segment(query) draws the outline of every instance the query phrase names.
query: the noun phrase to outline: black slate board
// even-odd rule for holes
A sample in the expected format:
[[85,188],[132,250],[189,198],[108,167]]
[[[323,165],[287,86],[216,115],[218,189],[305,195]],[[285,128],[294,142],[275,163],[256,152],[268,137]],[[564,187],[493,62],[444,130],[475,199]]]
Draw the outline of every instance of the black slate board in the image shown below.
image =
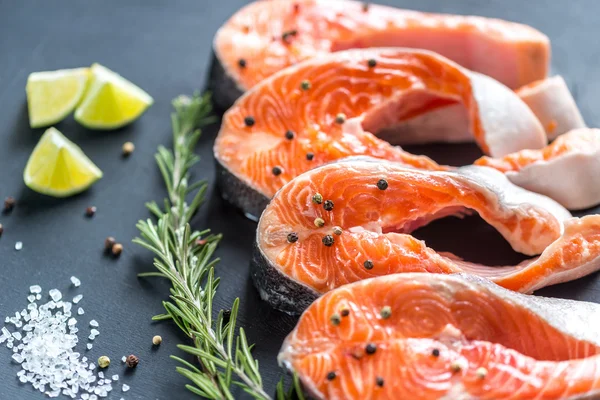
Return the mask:
[[[24,307],[29,285],[39,283],[47,290],[53,287],[68,289],[71,274],[82,279],[83,306],[86,312],[82,327],[93,317],[100,322],[100,336],[95,340],[90,359],[106,353],[115,361],[107,373],[124,373],[119,357],[134,352],[142,359],[139,368],[121,379],[132,387],[125,399],[182,399],[194,397],[184,389],[185,379],[177,374],[168,354],[181,354],[174,345],[185,340],[171,323],[152,324],[149,317],[161,311],[161,301],[167,297],[168,287],[163,281],[137,279],[135,274],[152,269],[150,254],[129,242],[137,234],[134,222],[149,215],[142,206],[145,201],[163,198],[164,192],[152,155],[159,144],[170,144],[170,99],[181,93],[189,93],[203,85],[211,54],[212,37],[220,25],[247,1],[239,0],[164,0],[15,1],[0,0],[0,199],[12,194],[20,203],[11,215],[0,215],[5,232],[0,241],[0,317]],[[155,98],[155,104],[137,123],[115,132],[94,132],[84,129],[69,118],[56,126],[79,144],[106,174],[91,190],[63,201],[38,195],[24,187],[21,176],[26,160],[42,132],[28,127],[24,88],[29,72],[84,66],[100,61],[142,87]],[[594,111],[598,108],[600,48],[597,44],[597,17],[600,5],[596,0],[563,1],[549,0],[387,0],[380,3],[428,11],[482,15],[527,23],[550,35],[553,48],[553,71],[564,75],[590,127],[599,125]],[[216,306],[227,308],[236,296],[242,297],[239,323],[246,328],[250,340],[257,343],[255,355],[260,361],[265,385],[270,392],[281,375],[274,358],[283,339],[295,323],[296,319],[273,310],[260,300],[248,278],[248,266],[255,225],[223,202],[210,186],[209,200],[194,221],[195,228],[209,227],[225,236],[218,253],[222,260],[217,270],[222,279]],[[469,260],[500,264],[522,260],[491,228],[475,217],[462,221],[447,218],[417,232],[438,250],[453,251]],[[10,351],[0,347],[0,399],[39,399],[43,396],[19,384],[16,378],[17,366],[10,363]],[[600,302],[600,285],[597,274],[578,281],[542,290],[540,294]],[[424,152],[439,161],[454,164],[469,164],[479,153],[473,146],[433,146],[408,148],[415,152]],[[196,177],[213,180],[214,170],[211,149],[218,125],[205,130],[199,149],[202,161],[194,170]],[[124,253],[118,261],[102,255],[103,239],[112,234],[125,244]],[[120,158],[121,144],[130,139],[136,144],[136,152],[127,160]],[[159,333],[165,340],[160,348],[152,350],[151,337]],[[84,209],[94,204],[99,210],[93,219],[84,218]],[[16,240],[24,243],[20,253],[14,250]],[[110,398],[120,398],[120,389]]]

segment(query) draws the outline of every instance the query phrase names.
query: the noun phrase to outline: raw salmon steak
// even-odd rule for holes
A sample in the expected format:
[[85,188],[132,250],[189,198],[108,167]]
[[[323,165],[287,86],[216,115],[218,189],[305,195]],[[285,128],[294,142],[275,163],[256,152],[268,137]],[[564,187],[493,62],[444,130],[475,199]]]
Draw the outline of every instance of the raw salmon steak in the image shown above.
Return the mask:
[[[404,272],[456,273],[466,272],[483,276],[511,290],[529,293],[542,287],[579,278],[600,268],[600,214],[572,219],[569,212],[551,199],[515,186],[501,172],[486,167],[470,166],[451,171],[427,171],[404,167],[396,163],[376,159],[362,160],[351,159],[326,165],[303,174],[284,186],[275,196],[262,215],[258,225],[253,259],[251,263],[252,277],[262,297],[276,308],[292,313],[302,311],[319,295],[345,284],[372,277]],[[438,253],[409,233],[433,220],[452,215],[462,215],[474,211],[502,235],[515,251],[537,257],[513,266],[492,267],[468,262],[448,253]]]
[[[496,157],[524,149],[539,149],[548,144],[545,131],[528,106],[510,89],[489,77],[468,71],[438,54],[422,50],[390,48],[344,51],[309,60],[271,76],[246,93],[224,116],[214,149],[218,170],[218,183],[224,197],[251,216],[258,216],[268,201],[281,186],[303,172],[329,162],[352,155],[364,155],[400,162],[417,168],[433,170],[444,169],[428,158],[410,154],[376,137],[373,133],[386,131],[422,113],[460,102],[467,113],[471,134],[484,152]],[[402,129],[401,135],[423,134],[418,125],[413,131]]]
[[485,157],[480,158],[474,164],[492,167],[504,172],[509,179],[517,185],[532,191],[546,195],[557,201],[569,209],[578,210],[588,208],[600,203],[600,129],[584,129],[572,131],[559,137],[544,149],[538,150],[524,150],[496,159]]
[[404,10],[372,4],[366,7],[362,2],[342,0],[273,0],[252,3],[242,8],[219,29],[213,41],[214,57],[210,78],[214,99],[218,106],[226,109],[244,92],[278,71],[304,60],[347,49],[373,47],[398,47],[419,48],[434,51],[469,69],[489,76],[514,89],[546,77],[550,59],[550,43],[546,35],[526,25],[483,17],[433,14]]
[[315,399],[342,400],[384,399],[521,400],[600,399],[600,380],[598,376],[600,365],[600,305],[591,303],[524,295],[504,289],[484,279],[469,275],[445,275],[410,273],[375,278],[347,285],[325,294],[308,308],[285,341],[278,358],[281,365],[297,373],[306,391]]

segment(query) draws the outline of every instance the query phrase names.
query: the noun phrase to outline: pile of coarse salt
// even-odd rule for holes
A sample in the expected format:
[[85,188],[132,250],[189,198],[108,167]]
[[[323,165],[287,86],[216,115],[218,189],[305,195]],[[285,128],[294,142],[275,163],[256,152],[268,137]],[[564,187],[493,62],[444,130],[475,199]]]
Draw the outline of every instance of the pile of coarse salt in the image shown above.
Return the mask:
[[[51,289],[48,293],[51,300],[38,306],[38,301],[42,300],[42,289],[38,284],[30,287],[29,303],[26,308],[5,319],[5,323],[14,327],[12,333],[5,325],[0,332],[0,344],[6,343],[6,347],[13,350],[12,360],[22,366],[17,376],[21,383],[29,383],[36,389],[50,397],[57,397],[62,394],[69,397],[84,400],[95,400],[108,396],[113,389],[113,382],[118,381],[118,375],[105,378],[103,372],[95,373],[96,365],[74,349],[79,342],[78,335],[77,320],[72,314],[73,304],[81,300],[81,295],[76,296],[76,301],[70,302],[62,299],[62,293],[57,289]],[[93,320],[89,323],[92,328],[88,339],[92,340],[99,334],[97,321]],[[82,283],[75,277],[71,277],[71,282],[76,288]],[[87,350],[92,349],[91,343],[87,343]],[[77,314],[82,315],[83,309],[79,308]],[[122,392],[129,388],[122,387]]]

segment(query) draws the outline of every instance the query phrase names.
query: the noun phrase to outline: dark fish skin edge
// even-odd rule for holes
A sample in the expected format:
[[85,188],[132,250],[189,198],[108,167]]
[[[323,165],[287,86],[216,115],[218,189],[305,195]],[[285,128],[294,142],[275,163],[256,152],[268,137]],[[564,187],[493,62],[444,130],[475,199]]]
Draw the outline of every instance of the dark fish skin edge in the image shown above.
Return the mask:
[[211,65],[207,84],[207,88],[212,94],[212,98],[213,104],[218,110],[225,111],[230,108],[233,104],[243,93],[231,77],[226,72],[213,48]]
[[319,294],[306,286],[299,283],[282,274],[277,268],[273,266],[260,249],[256,240],[253,249],[253,254],[250,265],[250,270],[253,281],[260,294],[262,299],[269,303],[272,307],[290,314],[295,315],[302,313],[310,304],[316,300]]
[[255,190],[243,182],[225,167],[215,157],[216,169],[216,185],[221,195],[226,201],[242,211],[246,217],[254,221],[258,220],[263,211],[271,200]]

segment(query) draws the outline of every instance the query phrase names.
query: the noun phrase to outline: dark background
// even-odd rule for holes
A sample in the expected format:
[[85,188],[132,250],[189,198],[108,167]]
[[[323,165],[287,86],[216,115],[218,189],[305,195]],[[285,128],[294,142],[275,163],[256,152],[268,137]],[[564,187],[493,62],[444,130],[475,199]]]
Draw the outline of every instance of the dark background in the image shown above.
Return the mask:
[[[0,317],[25,307],[29,285],[41,284],[46,291],[51,288],[68,289],[71,274],[81,278],[85,318],[80,318],[80,330],[94,317],[100,324],[100,333],[88,358],[108,355],[114,361],[107,374],[124,373],[120,357],[134,352],[142,360],[136,371],[120,379],[132,387],[128,393],[120,394],[120,384],[111,398],[167,400],[193,398],[184,388],[186,380],[175,372],[176,363],[167,356],[180,353],[174,345],[185,340],[172,323],[151,323],[150,316],[162,312],[161,302],[169,294],[166,282],[138,279],[135,274],[152,269],[150,253],[132,244],[137,219],[149,217],[142,204],[150,199],[161,200],[165,193],[152,155],[159,144],[169,145],[171,98],[203,87],[211,53],[212,37],[220,25],[246,1],[240,0],[204,0],[158,1],[142,0],[30,1],[0,0],[0,198],[15,196],[19,204],[11,215],[0,215],[6,233],[0,238]],[[22,171],[43,130],[29,129],[24,88],[29,72],[86,66],[98,61],[141,86],[154,97],[155,103],[141,119],[125,129],[109,132],[89,131],[75,123],[70,116],[56,127],[77,143],[103,171],[105,176],[86,193],[67,199],[55,199],[36,194],[23,186]],[[552,38],[553,71],[564,75],[589,126],[597,126],[600,48],[597,33],[599,1],[535,0],[388,0],[381,3],[422,10],[497,17],[530,24]],[[208,227],[225,235],[217,255],[223,258],[216,271],[222,280],[215,308],[228,308],[236,296],[241,297],[240,326],[246,327],[250,341],[254,343],[266,387],[271,393],[282,372],[276,365],[276,355],[283,339],[293,326],[296,319],[273,310],[260,300],[249,279],[248,266],[255,225],[223,203],[211,185],[209,199],[193,222],[195,229]],[[521,260],[495,232],[475,216],[463,221],[451,219],[436,222],[416,233],[436,249],[456,252],[469,260],[497,265]],[[0,345],[0,399],[40,399],[42,395],[17,382],[18,366],[10,362],[10,352]],[[594,275],[578,281],[542,290],[540,294],[600,302],[600,283]],[[473,145],[408,148],[414,152],[424,152],[443,163],[468,164],[479,154]],[[206,128],[198,150],[203,160],[194,170],[196,178],[215,179],[211,146],[219,126]],[[104,237],[113,235],[126,246],[118,261],[102,255]],[[121,145],[130,139],[137,147],[130,159],[121,159]],[[165,341],[159,349],[152,351],[151,337],[159,333]],[[93,220],[83,217],[86,206],[96,205],[99,209]],[[16,240],[24,243],[20,253],[14,250]]]

